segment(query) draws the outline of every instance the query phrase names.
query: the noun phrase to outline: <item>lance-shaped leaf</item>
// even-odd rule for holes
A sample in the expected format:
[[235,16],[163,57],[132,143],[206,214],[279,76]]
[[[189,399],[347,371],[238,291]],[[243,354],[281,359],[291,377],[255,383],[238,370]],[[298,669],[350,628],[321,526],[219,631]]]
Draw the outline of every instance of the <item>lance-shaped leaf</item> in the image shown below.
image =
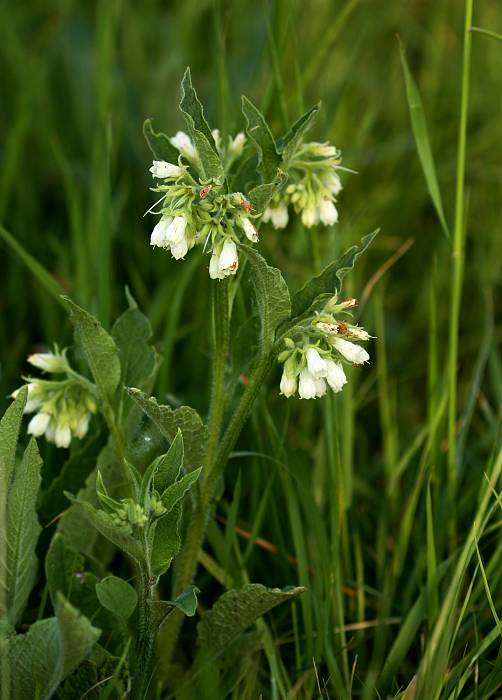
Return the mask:
[[293,318],[299,316],[308,310],[317,297],[324,294],[331,295],[339,294],[341,290],[343,278],[347,272],[353,268],[358,257],[366,250],[377,234],[378,229],[362,238],[360,244],[352,246],[338,259],[329,264],[320,274],[309,281],[293,296],[292,303],[292,314]]
[[207,429],[199,415],[192,407],[184,406],[174,409],[168,406],[159,405],[155,398],[147,396],[137,388],[128,388],[128,393],[133,398],[166,438],[171,442],[175,439],[178,429],[183,433],[185,469],[190,470],[202,465],[206,451],[207,435]]
[[259,584],[248,584],[239,590],[231,590],[223,594],[211,609],[204,614],[197,628],[199,645],[202,654],[215,658],[237,639],[243,632],[261,616],[283,602],[291,601],[306,590],[300,587],[281,589],[276,588],[271,589]]
[[138,598],[136,591],[129,583],[118,577],[111,575],[98,582],[95,588],[97,597],[102,606],[120,618],[126,620],[131,616],[135,609],[137,604]]
[[86,518],[103,536],[127,554],[138,563],[142,563],[144,559],[143,550],[139,542],[131,533],[131,528],[127,525],[119,525],[115,523],[111,515],[101,510],[96,509],[93,505],[86,501],[75,499],[72,495],[67,493],[67,497],[75,504],[79,507]]
[[161,495],[162,505],[166,508],[166,512],[169,513],[176,504],[181,501],[184,496],[192,487],[198,479],[203,468],[201,467],[186,474],[178,481],[168,487]]
[[247,126],[246,131],[251,140],[255,143],[258,153],[258,170],[262,176],[265,183],[273,182],[276,178],[277,172],[281,164],[281,157],[278,153],[276,147],[275,142],[270,129],[263,115],[251,101],[242,95],[242,111],[246,119]]
[[1,499],[6,498],[4,509],[5,518],[0,529],[0,599],[0,617],[6,617],[7,621],[13,626],[19,622],[35,579],[37,567],[37,560],[35,550],[41,528],[38,521],[36,510],[36,504],[41,479],[40,470],[42,463],[35,440],[31,439],[24,453],[22,460],[14,472],[13,480],[8,491],[1,494]]
[[287,133],[284,138],[282,150],[283,168],[287,170],[291,161],[295,154],[305,134],[311,127],[320,109],[320,103],[310,109],[295,122]]
[[156,522],[153,529],[153,541],[151,547],[151,567],[154,575],[160,576],[167,571],[174,557],[179,553],[181,546],[181,539],[179,530],[182,511],[181,503],[178,502],[169,513]]
[[224,177],[224,171],[210,128],[205,119],[202,105],[198,99],[195,90],[192,85],[190,70],[188,67],[181,82],[182,96],[180,108],[185,118],[190,136],[197,151],[203,178],[222,181]]
[[271,267],[257,251],[249,246],[240,245],[247,258],[252,269],[251,282],[254,288],[261,325],[260,348],[260,354],[267,354],[274,342],[276,328],[291,316],[291,302],[288,287],[281,273],[277,268]]
[[178,163],[179,152],[164,133],[160,132],[158,133],[154,131],[151,119],[146,119],[143,125],[143,133],[150,149],[152,152],[156,160],[163,160],[174,164]]
[[26,404],[28,389],[26,385],[21,387],[14,401],[7,409],[0,422],[0,496],[6,493],[11,481],[15,460],[15,456],[22,419],[24,409]]
[[184,447],[183,438],[180,428],[177,433],[167,453],[159,458],[153,478],[155,488],[160,494],[169,486],[175,482],[183,466],[184,456]]
[[89,655],[101,632],[96,628],[59,594],[55,607],[56,617],[51,618],[34,623],[26,634],[13,637],[7,641],[7,654],[8,664],[3,663],[0,668],[2,688],[5,692],[10,685],[10,694],[6,696],[13,700],[26,700],[26,698],[38,698],[48,700],[54,693],[62,680],[71,674],[84,659]]
[[259,214],[264,212],[275,192],[280,190],[284,185],[287,180],[286,174],[278,170],[278,174],[273,183],[267,183],[256,186],[249,191],[247,196],[253,208],[253,213]]
[[64,297],[70,309],[70,317],[75,329],[75,338],[77,343],[81,348],[92,373],[101,399],[106,405],[110,403],[119,384],[121,372],[119,356],[117,347],[113,339],[93,316],[77,305],[71,299]]

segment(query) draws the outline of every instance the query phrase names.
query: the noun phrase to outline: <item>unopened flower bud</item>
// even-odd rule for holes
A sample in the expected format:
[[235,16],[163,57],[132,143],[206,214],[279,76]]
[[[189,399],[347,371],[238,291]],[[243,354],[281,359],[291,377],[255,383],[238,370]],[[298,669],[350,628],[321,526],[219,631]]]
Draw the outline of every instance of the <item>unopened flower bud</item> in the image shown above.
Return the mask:
[[149,170],[152,174],[153,177],[162,179],[171,178],[176,178],[180,176],[183,172],[182,168],[166,161],[160,160],[154,160],[152,166]]

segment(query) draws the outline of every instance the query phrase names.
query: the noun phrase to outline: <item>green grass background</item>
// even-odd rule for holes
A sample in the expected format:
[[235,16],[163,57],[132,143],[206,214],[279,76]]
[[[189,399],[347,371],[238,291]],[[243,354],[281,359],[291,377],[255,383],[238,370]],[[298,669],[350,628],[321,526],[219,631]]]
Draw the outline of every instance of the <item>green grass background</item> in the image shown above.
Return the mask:
[[[381,234],[346,283],[348,292],[363,299],[360,320],[374,336],[371,367],[354,370],[343,395],[309,404],[278,397],[279,369],[259,398],[249,426],[231,462],[217,525],[212,525],[199,583],[208,604],[219,589],[251,580],[273,585],[302,584],[309,590],[295,606],[268,617],[264,654],[256,656],[234,690],[235,697],[357,697],[398,696],[420,672],[419,698],[496,698],[502,681],[500,609],[502,564],[500,509],[485,476],[501,470],[500,427],[502,392],[500,289],[502,278],[502,40],[473,32],[466,158],[464,282],[460,308],[457,380],[457,450],[453,472],[447,468],[448,335],[452,254],[430,199],[413,137],[399,52],[399,35],[422,96],[446,218],[453,232],[462,70],[464,3],[459,0],[232,1],[164,2],[37,0],[0,2],[0,203],[2,284],[0,289],[1,401],[19,384],[27,353],[52,343],[71,344],[71,328],[57,297],[60,288],[108,324],[125,306],[123,288],[126,283],[153,324],[157,347],[164,355],[156,396],[188,403],[205,412],[209,385],[209,323],[207,263],[193,253],[180,264],[149,247],[152,218],[141,216],[151,203],[148,151],[141,133],[142,120],[152,116],[156,127],[172,135],[182,124],[178,108],[180,79],[187,64],[211,125],[233,133],[243,128],[239,95],[244,92],[263,109],[277,135],[305,109],[322,98],[323,110],[311,137],[336,143],[354,174],[344,174],[338,226],[311,233],[294,224],[285,231],[263,230],[261,246],[294,287],[370,230],[381,227]],[[498,2],[475,1],[473,24],[502,34],[502,7]],[[275,552],[248,543],[236,526],[273,543]],[[49,472],[56,473],[62,456],[45,448]],[[190,648],[194,639],[189,626],[180,642]]]

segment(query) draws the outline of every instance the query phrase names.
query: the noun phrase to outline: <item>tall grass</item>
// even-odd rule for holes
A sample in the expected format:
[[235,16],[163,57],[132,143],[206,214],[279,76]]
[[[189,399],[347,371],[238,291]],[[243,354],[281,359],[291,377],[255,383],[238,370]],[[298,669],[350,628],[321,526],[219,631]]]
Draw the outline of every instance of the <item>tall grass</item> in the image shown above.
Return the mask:
[[[142,119],[150,116],[170,134],[179,128],[177,83],[188,63],[211,120],[230,134],[238,129],[239,92],[246,92],[262,105],[278,133],[285,121],[322,97],[323,107],[316,137],[330,139],[344,151],[344,163],[359,174],[345,174],[338,227],[309,236],[304,230],[267,231],[260,244],[295,284],[361,235],[380,225],[378,241],[348,281],[350,293],[360,297],[368,280],[360,311],[365,326],[375,334],[369,371],[354,370],[344,394],[315,403],[284,401],[273,383],[259,396],[249,425],[232,459],[227,482],[201,561],[198,583],[205,605],[222,589],[255,580],[270,585],[303,584],[309,591],[290,609],[284,608],[260,622],[257,649],[238,670],[232,698],[313,698],[495,699],[502,683],[501,654],[502,551],[500,506],[502,372],[500,318],[495,314],[500,299],[502,194],[500,97],[502,68],[502,8],[496,3],[465,3],[456,0],[372,3],[367,0],[256,3],[219,1],[174,3],[122,1],[84,4],[65,0],[0,3],[0,69],[2,74],[0,200],[3,279],[1,293],[2,397],[17,387],[27,353],[41,344],[71,342],[70,330],[57,298],[62,289],[107,323],[124,305],[123,287],[127,284],[151,320],[164,362],[156,392],[159,398],[187,402],[207,412],[210,328],[207,273],[191,261],[179,265],[149,250],[147,152],[141,136]],[[185,697],[222,697],[226,689],[208,676],[185,679]],[[61,467],[61,457],[46,448],[46,484]],[[181,634],[182,657],[192,652],[192,628]],[[236,298],[236,314],[243,322],[250,311]],[[239,334],[230,338],[230,352],[238,352]]]

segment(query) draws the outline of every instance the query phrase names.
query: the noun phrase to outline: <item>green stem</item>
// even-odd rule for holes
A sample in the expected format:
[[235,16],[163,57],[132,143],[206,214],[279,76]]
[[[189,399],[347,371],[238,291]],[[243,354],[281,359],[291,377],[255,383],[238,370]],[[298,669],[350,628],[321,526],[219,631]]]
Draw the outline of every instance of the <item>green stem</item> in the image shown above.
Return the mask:
[[138,635],[135,653],[136,664],[136,668],[133,679],[132,698],[135,700],[141,700],[145,697],[146,691],[151,675],[153,654],[156,632],[154,622],[152,619],[152,606],[154,589],[155,585],[152,581],[151,575],[143,565],[140,571],[140,586],[138,606]]
[[464,260],[464,218],[466,141],[469,89],[471,42],[470,27],[472,23],[473,0],[466,0],[465,9],[464,41],[461,100],[456,181],[455,218],[452,257],[451,297],[450,304],[448,380],[449,391],[448,432],[448,458],[447,463],[448,485],[448,502],[450,514],[448,521],[450,525],[450,542],[454,546],[456,529],[454,513],[456,485],[456,457],[457,453],[456,436],[457,392],[458,335]]

